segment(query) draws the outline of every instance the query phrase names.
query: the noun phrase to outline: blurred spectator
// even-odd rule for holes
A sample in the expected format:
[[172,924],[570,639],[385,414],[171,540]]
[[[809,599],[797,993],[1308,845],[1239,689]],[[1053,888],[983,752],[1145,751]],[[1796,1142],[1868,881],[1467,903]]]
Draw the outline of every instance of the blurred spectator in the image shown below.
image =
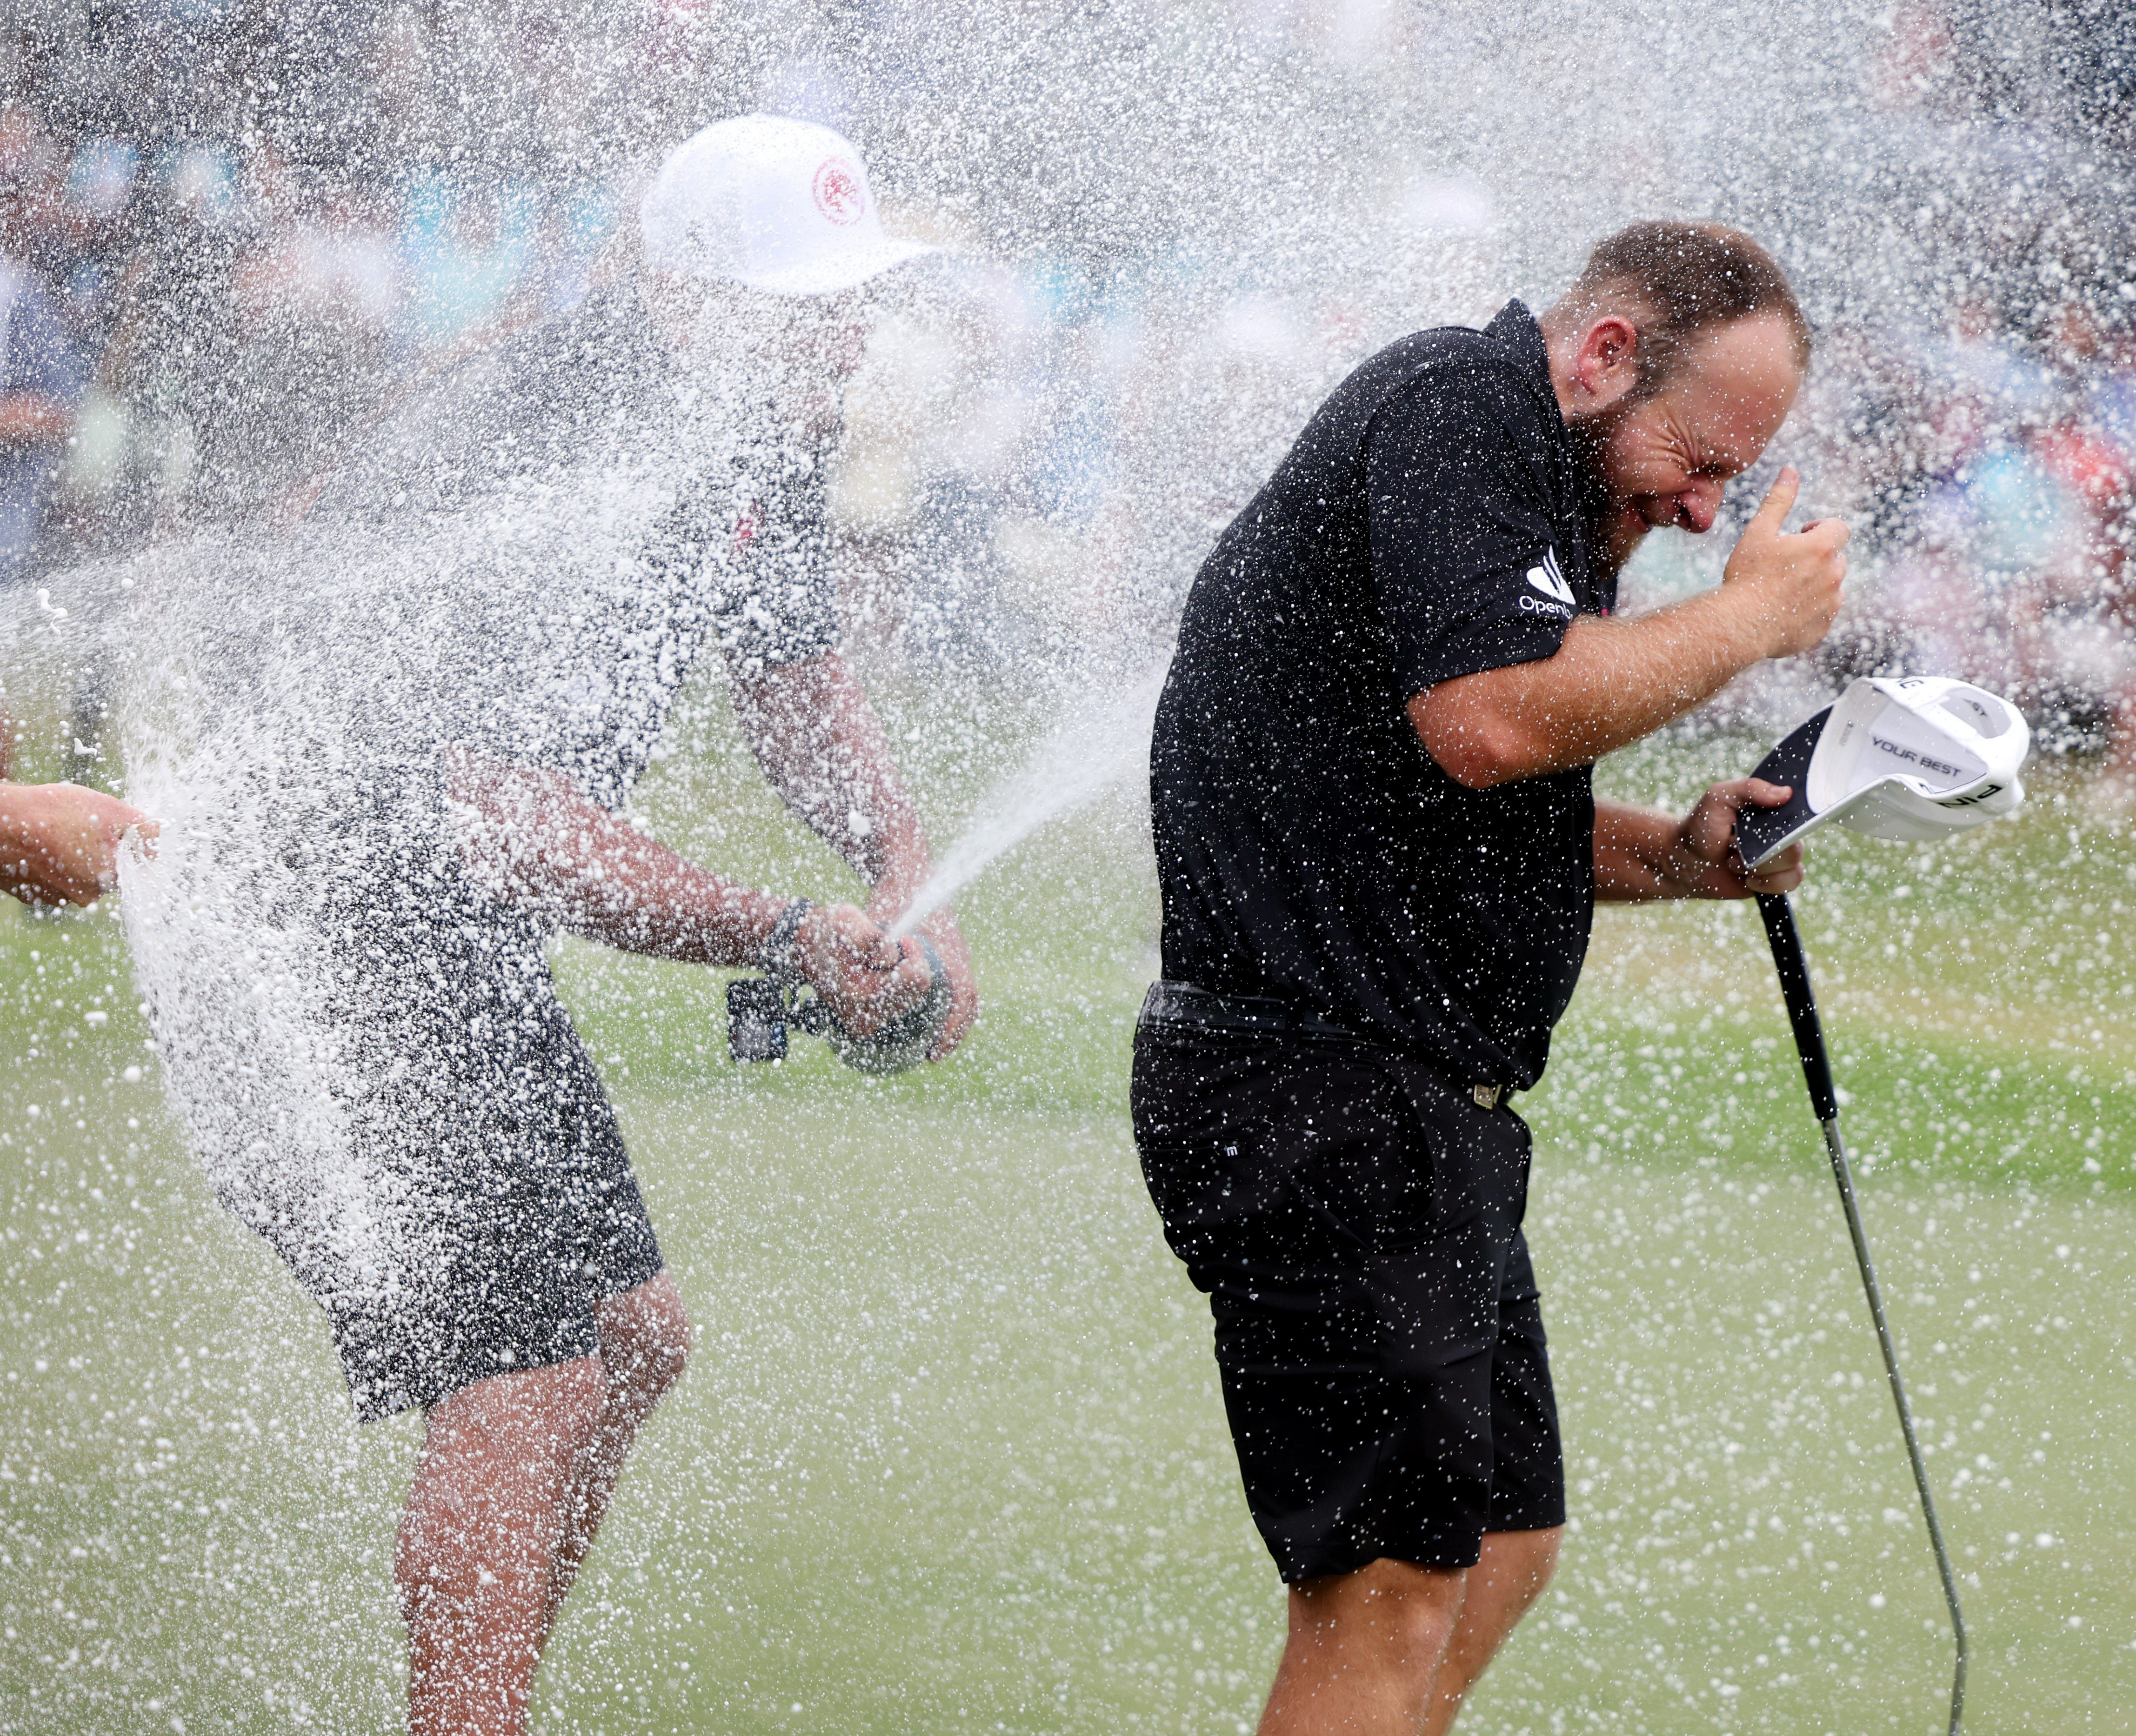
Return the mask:
[[145,535],[158,519],[167,526],[202,471],[202,446],[207,449],[206,469],[214,473],[229,429],[242,466],[244,449],[232,388],[236,373],[233,281],[248,235],[235,162],[228,152],[214,144],[197,143],[160,153],[137,200],[138,243],[124,263],[114,291],[117,316],[99,367],[100,382],[124,409],[133,436],[123,478],[107,508],[119,526],[118,537]]
[[0,587],[11,587],[22,575],[35,550],[46,505],[88,382],[88,371],[35,266],[40,215],[53,197],[51,153],[25,116],[0,113]]
[[532,268],[541,232],[541,197],[531,186],[474,189],[439,175],[426,175],[409,187],[398,245],[408,280],[408,295],[399,326],[405,349],[415,352],[454,346],[498,320]]
[[1993,303],[1976,293],[1960,302],[1944,334],[1848,330],[1825,364],[1846,371],[1843,385],[1828,376],[1812,400],[1811,424],[1836,444],[1829,457],[1861,539],[1862,579],[1824,655],[1835,676],[1896,670],[1960,675],[2007,694],[2025,709],[2047,748],[2099,742],[2105,754],[2096,799],[2117,809],[2136,801],[2136,648],[2125,571],[2136,465],[2136,382],[2115,362],[2116,342],[2091,309],[2067,301],[2048,319],[2037,344],[2023,344]]

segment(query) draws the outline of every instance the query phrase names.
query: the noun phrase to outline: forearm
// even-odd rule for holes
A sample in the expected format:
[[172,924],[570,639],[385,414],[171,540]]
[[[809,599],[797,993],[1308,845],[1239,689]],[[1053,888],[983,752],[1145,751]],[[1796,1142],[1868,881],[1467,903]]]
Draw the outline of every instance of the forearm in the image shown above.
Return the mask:
[[836,653],[735,680],[734,699],[745,739],[781,799],[876,890],[874,905],[885,908],[910,900],[928,873],[929,844],[916,810],[903,787],[877,714]]
[[455,773],[454,793],[468,819],[467,853],[500,895],[570,931],[622,950],[710,965],[745,964],[755,958],[788,899],[738,885],[700,866],[581,796],[558,773],[527,769],[468,764]]
[[570,931],[624,951],[713,966],[745,964],[755,959],[789,898],[729,882],[609,815],[575,819],[579,831],[568,846],[545,852],[528,886]]
[[[931,871],[929,842],[916,809],[905,790],[878,716],[840,657],[833,653],[734,679],[734,698],[746,739],[783,800],[874,888],[867,912],[876,922],[887,923],[909,908]],[[944,909],[928,919],[917,930],[934,943],[954,987],[950,1018],[930,1060],[940,1060],[956,1046],[970,1026],[978,1008],[968,952],[949,912]]]
[[1410,700],[1409,713],[1427,749],[1455,780],[1474,788],[1585,765],[1640,739],[1694,708],[1765,655],[1765,638],[1753,615],[1727,589],[1717,589],[1633,621],[1581,618],[1570,624],[1556,655],[1443,682]]

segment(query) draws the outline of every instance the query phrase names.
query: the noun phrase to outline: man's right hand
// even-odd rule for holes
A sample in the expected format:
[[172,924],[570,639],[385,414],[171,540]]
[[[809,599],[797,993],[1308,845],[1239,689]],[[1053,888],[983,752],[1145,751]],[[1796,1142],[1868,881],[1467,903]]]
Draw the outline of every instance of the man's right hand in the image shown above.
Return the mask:
[[1782,657],[1808,651],[1823,640],[1838,610],[1847,565],[1845,549],[1852,534],[1842,521],[1819,520],[1792,534],[1781,528],[1799,492],[1799,474],[1792,466],[1784,467],[1731,555],[1724,573],[1722,594],[1736,599],[1747,611],[1766,657]]
[[859,1039],[872,1035],[923,1001],[932,984],[932,972],[916,941],[894,942],[857,907],[842,904],[812,908],[794,938],[794,960],[846,1030]]

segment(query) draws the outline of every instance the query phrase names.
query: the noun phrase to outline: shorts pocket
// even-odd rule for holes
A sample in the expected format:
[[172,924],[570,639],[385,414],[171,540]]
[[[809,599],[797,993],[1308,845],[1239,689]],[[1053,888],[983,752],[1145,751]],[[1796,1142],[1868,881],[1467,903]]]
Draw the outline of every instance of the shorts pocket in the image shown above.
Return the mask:
[[1376,1257],[1428,1242],[1438,1233],[1436,1194],[1440,1165],[1437,1142],[1395,1077],[1376,1058],[1357,1057],[1318,1067],[1300,1079],[1286,1107],[1278,1138],[1294,1156],[1290,1172],[1293,1186],[1343,1243],[1357,1253]]
[[1138,1035],[1131,1089],[1133,1123],[1145,1181],[1175,1249],[1187,1257],[1180,1236],[1241,1218],[1264,1205],[1274,1139],[1265,1091],[1254,1089],[1269,1071],[1265,1058],[1231,1042],[1158,1036],[1146,1032]]
[[1416,1122],[1418,1146],[1428,1154],[1434,1231],[1443,1236],[1478,1224],[1493,1243],[1510,1238],[1524,1218],[1532,1143],[1527,1124],[1507,1108],[1483,1110],[1435,1078],[1420,1075],[1410,1078],[1407,1096]]

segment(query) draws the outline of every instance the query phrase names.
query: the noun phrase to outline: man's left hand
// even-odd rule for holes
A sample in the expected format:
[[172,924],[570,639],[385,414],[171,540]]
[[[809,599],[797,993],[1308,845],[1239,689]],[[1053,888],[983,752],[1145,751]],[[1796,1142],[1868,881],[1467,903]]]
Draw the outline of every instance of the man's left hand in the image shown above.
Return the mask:
[[1736,816],[1745,807],[1770,807],[1784,805],[1790,798],[1791,788],[1750,777],[1715,784],[1709,788],[1683,821],[1665,858],[1655,865],[1667,888],[1663,896],[1727,899],[1789,892],[1803,880],[1803,855],[1800,845],[1791,846],[1752,872],[1745,870],[1735,847]]
[[939,911],[916,926],[916,933],[925,935],[934,944],[942,961],[953,991],[949,1015],[939,1038],[926,1056],[930,1063],[944,1059],[958,1047],[974,1022],[978,1003],[968,948],[952,915],[947,910]]

